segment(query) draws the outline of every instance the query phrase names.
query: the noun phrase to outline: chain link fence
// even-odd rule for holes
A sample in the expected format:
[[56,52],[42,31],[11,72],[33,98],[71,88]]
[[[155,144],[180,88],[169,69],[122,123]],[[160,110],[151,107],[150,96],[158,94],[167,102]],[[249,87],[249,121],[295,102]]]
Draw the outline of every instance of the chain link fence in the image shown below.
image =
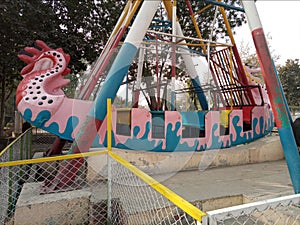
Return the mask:
[[[109,192],[112,199],[115,199],[115,204],[120,203],[121,208],[117,215],[113,214],[109,217],[112,224],[128,224],[151,225],[194,225],[199,224],[193,215],[196,214],[200,222],[200,219],[205,214],[195,207],[184,203],[184,199],[182,199],[170,190],[161,185],[150,177],[140,171],[127,162],[123,162],[117,155],[111,154],[110,163],[111,173],[110,175],[112,184]],[[173,203],[176,203],[176,199],[180,199],[181,203],[180,208]],[[112,212],[114,211],[114,207],[112,207]],[[162,191],[165,195],[161,194]]]
[[212,211],[204,213],[146,174],[112,151],[99,150],[81,154],[75,154],[45,157],[38,151],[32,151],[33,139],[31,128],[18,138],[0,153],[0,224],[28,225],[35,224],[60,225],[85,224],[100,225],[104,224],[123,225],[199,225],[203,218],[203,224],[214,225],[256,225],[275,224],[292,225],[300,224],[300,195],[289,196]]
[[[56,138],[56,136],[55,135],[40,129],[39,128],[33,127],[32,130],[32,150],[33,154],[37,152],[46,152],[51,146],[54,142]],[[70,142],[66,142],[63,150],[67,151],[70,148],[71,144]]]
[[[0,208],[1,215],[0,220],[0,224],[13,224],[17,225],[46,224],[52,225],[59,224],[64,224],[68,225],[73,224],[107,224],[107,178],[100,176],[96,171],[90,172],[93,168],[89,168],[89,160],[96,157],[107,158],[106,151],[100,151],[95,153],[87,154],[83,159],[81,154],[76,156],[72,155],[66,155],[53,157],[39,158],[23,161],[7,161],[0,164],[1,175],[0,186],[0,199],[1,203]],[[70,168],[63,176],[59,176],[59,171],[63,168]],[[68,179],[68,176],[73,173],[77,173],[73,180]],[[74,163],[82,162],[78,167],[74,169]]]
[[33,143],[32,130],[18,138],[1,153],[0,172],[0,224],[28,225],[35,224],[64,224],[68,225],[77,224],[91,224],[95,225],[110,224],[116,225],[169,224],[196,225],[201,218],[202,212],[150,177],[114,153],[108,154],[107,150],[92,151],[87,153],[44,157],[41,153],[32,150]]
[[[67,177],[73,168],[74,162],[83,158],[68,159],[64,156],[52,157],[57,160],[48,161],[50,158],[35,159],[26,161],[24,165],[19,165],[21,161],[13,166],[1,167],[1,175],[9,174],[8,179],[1,179],[1,190],[0,201],[8,204],[1,204],[0,208],[1,212],[0,223],[3,224],[28,225],[35,224],[68,225],[73,224],[88,224],[99,225],[103,224],[126,225],[137,224],[135,225],[150,224],[168,224],[197,225],[196,220],[154,189],[125,167],[113,159],[110,159],[111,164],[99,165],[95,167],[92,163],[96,161],[103,162],[107,161],[107,156],[106,151],[92,152],[100,155],[84,157],[84,161],[76,173],[74,181],[70,182]],[[66,176],[60,176],[58,183],[56,177],[62,164],[64,168],[70,168],[70,171],[66,171]],[[59,185],[53,189],[49,189],[54,183]]]
[[[16,203],[17,199],[16,193],[20,191],[24,182],[24,178],[27,174],[28,165],[22,165],[18,167],[0,167],[0,219],[0,223],[3,225],[7,217],[11,217],[14,212],[14,207]],[[31,158],[32,129],[29,129],[7,146],[4,150],[0,152],[0,163],[5,162],[20,160],[25,160]]]
[[295,195],[287,196],[246,204],[217,210],[207,212],[207,216],[203,217],[203,224],[206,225],[296,225],[300,224],[300,194]]

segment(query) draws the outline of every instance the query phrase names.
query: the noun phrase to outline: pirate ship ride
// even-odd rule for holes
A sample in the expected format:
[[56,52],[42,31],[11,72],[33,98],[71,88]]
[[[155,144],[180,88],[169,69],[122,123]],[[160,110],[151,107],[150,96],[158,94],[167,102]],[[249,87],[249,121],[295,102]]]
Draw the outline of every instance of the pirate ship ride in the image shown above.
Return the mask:
[[[67,98],[61,88],[69,82],[63,77],[70,72],[68,68],[70,56],[61,49],[52,49],[40,40],[36,42],[38,48],[29,47],[25,48],[27,55],[18,55],[28,65],[20,72],[24,78],[17,89],[17,107],[24,119],[34,125],[58,136],[58,142],[75,140],[71,152],[85,152],[91,147],[107,146],[107,111],[106,102],[109,98],[117,101],[121,89],[126,91],[126,108],[120,108],[116,103],[112,109],[112,147],[123,149],[157,151],[200,151],[218,148],[226,148],[250,142],[269,134],[273,128],[273,118],[265,88],[251,74],[251,70],[243,65],[232,32],[226,13],[227,10],[241,10],[243,9],[218,2],[204,4],[204,8],[194,13],[192,4],[187,0],[185,6],[190,15],[197,36],[193,37],[184,35],[184,30],[176,14],[177,10],[176,1],[143,1],[128,1],[105,47],[84,84],[79,90],[78,99]],[[214,17],[207,28],[213,34],[217,23],[222,22],[227,31],[227,38],[216,42],[210,34],[208,39],[203,39],[196,17],[206,10],[214,10]],[[188,84],[183,88],[178,85],[179,81],[178,77],[184,77]],[[153,17],[159,12],[162,16],[160,22]],[[144,107],[146,101],[149,107]]]

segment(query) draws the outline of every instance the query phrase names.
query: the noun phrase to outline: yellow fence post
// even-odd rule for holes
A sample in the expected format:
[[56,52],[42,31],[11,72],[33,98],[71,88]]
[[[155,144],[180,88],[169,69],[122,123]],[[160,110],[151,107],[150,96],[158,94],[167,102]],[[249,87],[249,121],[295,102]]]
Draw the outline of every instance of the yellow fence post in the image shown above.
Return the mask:
[[[107,219],[109,224],[110,224],[112,217],[112,177],[111,170],[112,172],[111,158],[109,154],[107,154],[108,171],[107,184],[107,197],[108,195],[107,202]],[[107,148],[108,152],[111,152],[112,148],[112,111],[111,100],[109,97],[107,100]]]
[[107,147],[108,151],[111,151],[112,147],[112,111],[111,100],[109,97],[107,100]]

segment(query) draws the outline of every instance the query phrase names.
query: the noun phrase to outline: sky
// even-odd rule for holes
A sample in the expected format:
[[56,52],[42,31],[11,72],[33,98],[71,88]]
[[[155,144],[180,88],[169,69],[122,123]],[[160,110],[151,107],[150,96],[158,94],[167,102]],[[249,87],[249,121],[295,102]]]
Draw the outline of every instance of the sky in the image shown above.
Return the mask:
[[[285,65],[286,59],[300,59],[300,1],[298,0],[289,1],[283,0],[272,1],[270,0],[257,0],[256,5],[262,24],[263,28],[272,51],[274,51],[274,54],[280,56],[279,60],[274,63],[277,65]],[[243,27],[235,29],[236,32],[235,39],[238,49],[242,41],[252,47],[252,51],[255,52],[254,43],[253,45],[252,36],[247,23]]]
[[[300,1],[287,1],[283,0],[279,1],[259,0],[255,3],[260,17],[264,32],[271,47],[271,51],[274,51],[275,54],[280,56],[280,59],[275,63],[279,64],[284,65],[287,59],[300,59],[300,12],[299,14],[300,6]],[[242,41],[254,47],[251,34],[247,23],[241,28],[236,29],[235,39],[238,46]]]

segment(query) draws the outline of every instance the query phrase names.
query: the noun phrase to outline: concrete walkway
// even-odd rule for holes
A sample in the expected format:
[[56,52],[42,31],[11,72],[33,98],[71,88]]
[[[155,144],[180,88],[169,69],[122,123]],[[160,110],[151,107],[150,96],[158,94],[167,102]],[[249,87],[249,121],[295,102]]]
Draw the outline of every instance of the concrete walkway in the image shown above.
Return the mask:
[[286,164],[285,160],[279,160],[281,161],[276,161],[228,167],[209,169],[202,171],[197,170],[191,171],[185,171],[179,172],[170,178],[164,181],[163,184],[190,202],[200,201],[209,199],[241,195],[248,198],[252,201],[267,199],[287,195],[294,194],[293,189]]
[[242,145],[226,149],[213,150],[193,153],[185,152],[164,153],[136,151],[123,151],[115,149],[113,150],[150,175],[155,179],[188,201],[194,203],[215,199],[219,199],[222,204],[227,199],[233,199],[234,196],[238,196],[240,200],[223,205],[223,207],[246,203],[250,201],[256,201],[294,194],[289,174],[278,134],[273,134],[250,143],[246,145]]

